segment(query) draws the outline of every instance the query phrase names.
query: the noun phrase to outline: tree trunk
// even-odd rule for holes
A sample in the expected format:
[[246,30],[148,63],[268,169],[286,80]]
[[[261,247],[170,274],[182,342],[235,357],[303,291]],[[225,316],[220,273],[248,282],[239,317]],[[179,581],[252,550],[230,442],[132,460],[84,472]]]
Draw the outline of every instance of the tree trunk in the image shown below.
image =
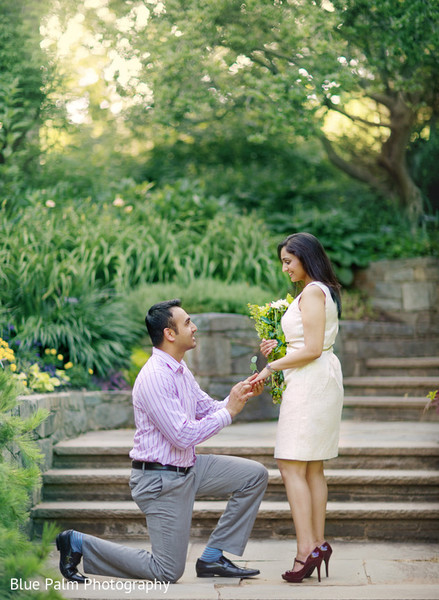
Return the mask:
[[388,105],[390,112],[390,135],[382,147],[381,153],[377,164],[387,172],[389,182],[395,190],[402,206],[406,211],[413,224],[417,222],[423,211],[423,203],[421,191],[414,182],[408,170],[406,159],[407,149],[416,116],[415,112],[407,106],[400,93]]
[[416,119],[416,114],[404,101],[400,93],[394,96],[386,95],[370,95],[374,100],[386,106],[389,111],[389,119],[390,135],[382,145],[381,152],[377,160],[375,169],[358,161],[349,161],[340,156],[330,141],[322,135],[321,140],[330,161],[338,168],[350,176],[367,184],[381,196],[390,196],[396,198],[401,208],[405,211],[413,225],[417,224],[423,211],[423,201],[421,192],[412,179],[407,166],[406,155],[411,133]]

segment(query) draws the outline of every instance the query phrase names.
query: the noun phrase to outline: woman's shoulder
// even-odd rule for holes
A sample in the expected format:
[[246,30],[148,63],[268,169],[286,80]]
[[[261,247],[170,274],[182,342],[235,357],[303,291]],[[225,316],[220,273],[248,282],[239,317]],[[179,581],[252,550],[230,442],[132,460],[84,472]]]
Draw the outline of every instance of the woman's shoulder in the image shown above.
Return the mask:
[[313,281],[306,285],[307,286],[303,289],[302,294],[312,295],[310,294],[318,295],[320,289],[326,296],[330,295],[330,291],[328,286],[325,284],[319,281]]

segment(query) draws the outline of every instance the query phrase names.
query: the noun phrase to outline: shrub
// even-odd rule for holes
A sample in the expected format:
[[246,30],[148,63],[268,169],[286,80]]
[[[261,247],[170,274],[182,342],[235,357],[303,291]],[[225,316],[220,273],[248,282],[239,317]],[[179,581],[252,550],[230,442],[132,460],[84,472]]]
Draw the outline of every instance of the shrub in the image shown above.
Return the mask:
[[32,432],[43,422],[47,415],[46,411],[40,410],[25,420],[14,414],[17,406],[17,388],[10,374],[0,366],[0,542],[0,597],[5,600],[10,599],[38,598],[43,599],[62,600],[61,596],[53,589],[35,592],[29,591],[11,590],[11,578],[27,580],[36,577],[49,577],[44,563],[52,547],[52,543],[56,533],[53,527],[44,527],[42,540],[38,542],[29,541],[25,531],[29,523],[29,493],[40,485],[40,470],[38,465],[41,459],[39,450],[32,438]]
[[155,284],[142,286],[127,296],[126,300],[131,312],[139,324],[143,323],[148,308],[157,302],[174,298],[178,298],[182,301],[182,305],[187,312],[192,314],[210,312],[216,312],[248,314],[247,302],[261,304],[273,300],[273,292],[245,283],[226,283],[222,281],[211,279],[197,279],[188,284],[176,282],[161,284]]
[[[240,216],[232,209],[223,211],[221,203],[197,193],[198,189],[182,184],[174,188],[166,188],[152,193],[147,184],[126,190],[127,200],[118,195],[111,204],[98,205],[87,199],[75,201],[50,198],[50,190],[29,195],[27,207],[3,220],[0,226],[0,280],[8,284],[0,286],[0,331],[12,324],[20,342],[20,353],[56,348],[69,361],[86,369],[93,369],[99,377],[128,365],[130,350],[140,333],[120,297],[129,290],[148,283],[179,281],[186,286],[198,279],[215,278],[230,282],[250,282],[260,286],[274,288],[279,280],[280,270],[274,267],[272,243],[262,223],[253,216]],[[224,299],[218,310],[228,309]]]

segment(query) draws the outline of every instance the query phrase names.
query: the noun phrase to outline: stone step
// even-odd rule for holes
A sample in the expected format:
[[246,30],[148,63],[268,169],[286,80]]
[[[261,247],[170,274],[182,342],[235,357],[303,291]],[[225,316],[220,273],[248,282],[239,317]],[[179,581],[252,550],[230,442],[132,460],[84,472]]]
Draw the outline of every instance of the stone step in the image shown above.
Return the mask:
[[385,396],[345,396],[344,398],[342,418],[345,420],[382,421],[428,421],[439,422],[439,412],[433,409],[425,410],[426,404],[429,402],[425,396],[417,397]]
[[[406,469],[439,469],[439,448],[421,445],[408,448],[399,446],[393,447],[386,446],[370,447],[344,446],[339,448],[339,457],[326,461],[327,468],[362,468],[366,465],[373,469],[400,469],[402,461]],[[121,449],[119,454],[112,453],[108,454],[102,448],[97,455],[91,447],[90,453],[72,454],[58,454],[55,463],[55,468],[76,468],[80,467],[105,468],[129,468],[131,463],[128,454],[130,449]],[[214,446],[212,447],[198,447],[197,452],[201,454],[211,453],[218,454],[230,454],[259,461],[268,468],[276,468],[276,462],[273,456],[275,447],[261,447],[236,446],[232,449],[221,446]]]
[[424,356],[420,357],[412,357],[408,358],[402,357],[388,357],[372,358],[366,359],[365,364],[366,374],[383,375],[403,375],[426,376],[434,376],[439,379],[439,357],[435,356]]
[[[389,503],[375,502],[328,502],[326,525],[326,533],[329,538],[340,538],[350,540],[435,541],[439,540],[439,503],[411,502],[402,501]],[[147,534],[144,516],[134,502],[43,502],[34,507],[31,512],[34,534],[40,534],[44,523],[55,522],[62,529],[74,528],[80,531],[109,539],[125,538],[144,538]],[[263,500],[252,533],[252,538],[291,538],[294,530],[288,502]],[[195,538],[202,538],[206,539],[215,526],[225,507],[225,501],[214,501],[200,502],[196,501],[194,507],[191,535]]]
[[428,392],[439,388],[439,376],[372,376],[349,377],[344,378],[345,395],[378,396],[425,396]]
[[[409,422],[402,421],[374,422],[348,420],[341,423],[339,457],[325,462],[328,469],[365,469],[439,469],[438,423],[417,421]],[[129,452],[132,447],[134,430],[110,430],[86,433],[78,438],[61,442],[54,447],[53,468],[130,468]],[[229,454],[257,460],[269,468],[276,468],[276,462],[274,458],[274,444],[276,433],[276,422],[235,424],[224,429],[218,434],[197,447],[197,453]]]
[[[439,471],[398,470],[386,471],[382,470],[344,469],[327,469],[326,474],[329,491],[329,499],[336,501],[394,501],[403,497],[407,502],[439,501]],[[88,500],[93,501],[102,499],[116,501],[131,501],[131,496],[129,487],[130,469],[54,469],[43,474],[43,501],[69,501]],[[268,485],[265,500],[286,500],[285,488],[278,469],[270,469]]]

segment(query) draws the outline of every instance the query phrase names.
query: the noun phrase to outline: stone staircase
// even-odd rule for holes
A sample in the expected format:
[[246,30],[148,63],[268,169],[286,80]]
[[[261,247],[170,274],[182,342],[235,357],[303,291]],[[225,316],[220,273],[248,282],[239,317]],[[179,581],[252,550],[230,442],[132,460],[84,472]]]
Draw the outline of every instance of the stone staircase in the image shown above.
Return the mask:
[[[439,541],[439,425],[436,412],[423,413],[426,391],[439,388],[439,360],[435,358],[409,359],[369,359],[364,375],[345,378],[346,395],[341,434],[339,456],[326,464],[329,493],[327,517],[327,534],[329,538],[410,541]],[[32,511],[34,529],[38,533],[45,521],[56,521],[62,529],[73,527],[81,531],[108,538],[145,538],[147,534],[144,517],[131,499],[128,484],[130,465],[128,453],[132,446],[133,431],[128,430],[90,432],[76,439],[62,442],[55,447],[52,468],[43,475],[43,499]],[[231,454],[259,460],[269,469],[269,485],[252,534],[256,538],[280,538],[293,536],[293,525],[283,485],[273,457],[273,445],[276,424],[272,422],[234,424],[198,447],[197,452]],[[205,499],[195,502],[192,535],[206,539],[224,509],[226,499]]]
[[344,378],[345,399],[344,404],[344,417],[385,421],[390,420],[420,420],[439,421],[439,413],[432,410],[424,413],[426,402],[426,394],[430,391],[439,389],[439,357],[427,357],[399,358],[392,357],[386,358],[370,358],[365,360],[361,375]]

